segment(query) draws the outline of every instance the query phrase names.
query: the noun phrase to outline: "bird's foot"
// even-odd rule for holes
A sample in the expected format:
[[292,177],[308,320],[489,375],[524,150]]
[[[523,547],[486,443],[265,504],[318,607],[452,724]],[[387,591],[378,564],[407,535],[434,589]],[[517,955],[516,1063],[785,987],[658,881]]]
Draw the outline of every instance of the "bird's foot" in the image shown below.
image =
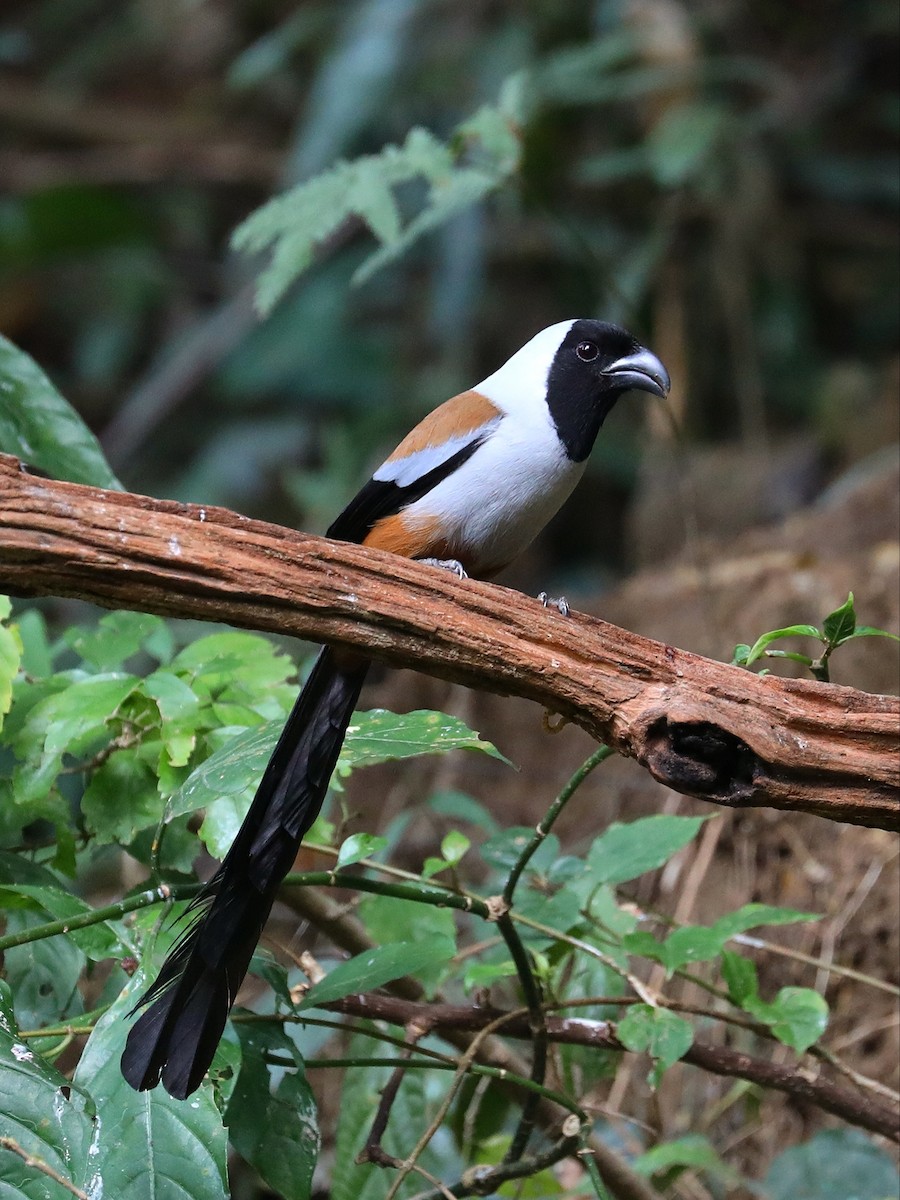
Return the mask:
[[564,596],[558,597],[552,597],[547,593],[542,591],[538,594],[537,598],[544,608],[555,608],[561,616],[567,617],[571,614],[571,609],[568,601]]
[[418,560],[424,563],[454,573],[460,580],[468,578],[468,574],[460,561],[456,559],[443,559],[428,557]]

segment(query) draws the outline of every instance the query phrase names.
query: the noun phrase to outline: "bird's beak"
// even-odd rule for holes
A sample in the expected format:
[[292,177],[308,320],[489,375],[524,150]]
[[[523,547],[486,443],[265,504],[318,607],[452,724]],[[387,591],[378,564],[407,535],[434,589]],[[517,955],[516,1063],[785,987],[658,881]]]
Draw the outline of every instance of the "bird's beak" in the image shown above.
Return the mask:
[[670,380],[667,370],[659,359],[649,351],[642,349],[635,353],[617,360],[612,363],[601,372],[603,376],[614,380],[617,388],[623,390],[642,390],[664,398],[668,395],[670,388]]

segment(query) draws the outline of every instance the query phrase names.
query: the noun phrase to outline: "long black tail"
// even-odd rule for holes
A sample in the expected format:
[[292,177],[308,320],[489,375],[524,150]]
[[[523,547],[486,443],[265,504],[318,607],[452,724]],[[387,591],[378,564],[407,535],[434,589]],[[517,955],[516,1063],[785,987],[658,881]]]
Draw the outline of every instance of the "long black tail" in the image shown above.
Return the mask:
[[285,725],[247,815],[228,854],[193,906],[199,911],[162,966],[159,977],[135,1007],[148,1006],[129,1034],[120,1065],[126,1081],[138,1091],[154,1087],[160,1080],[171,1095],[183,1099],[198,1087],[212,1060],[232,1004],[272,906],[279,885],[292,866],[299,844],[318,814],[368,667],[366,662],[346,668],[338,665],[334,650],[322,649]]

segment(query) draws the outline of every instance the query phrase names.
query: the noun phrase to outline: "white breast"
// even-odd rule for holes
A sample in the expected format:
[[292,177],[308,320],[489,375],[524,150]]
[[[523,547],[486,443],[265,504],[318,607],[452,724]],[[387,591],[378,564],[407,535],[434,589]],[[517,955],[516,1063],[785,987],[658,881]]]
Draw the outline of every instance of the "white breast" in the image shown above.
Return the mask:
[[569,319],[541,331],[488,378],[475,386],[474,393],[485,397],[503,417],[491,424],[488,436],[468,460],[404,512],[404,520],[432,527],[436,522],[451,556],[460,558],[471,573],[489,575],[507,565],[525,549],[567,499],[583,473],[585,463],[574,463],[566,454],[546,402],[547,380],[557,349],[574,322]]
[[448,545],[475,574],[489,574],[502,568],[522,552],[567,499],[583,472],[585,463],[577,464],[567,457],[545,406],[504,418],[490,436],[460,468],[404,511],[405,520],[430,524],[436,516]]

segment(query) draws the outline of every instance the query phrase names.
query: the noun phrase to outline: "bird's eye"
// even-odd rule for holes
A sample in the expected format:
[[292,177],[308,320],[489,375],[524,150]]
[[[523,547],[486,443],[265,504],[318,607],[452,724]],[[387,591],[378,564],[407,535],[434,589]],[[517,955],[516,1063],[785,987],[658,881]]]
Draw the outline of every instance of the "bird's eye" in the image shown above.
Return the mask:
[[599,353],[599,348],[594,342],[586,340],[579,343],[576,347],[576,353],[580,360],[584,362],[590,362],[597,358]]

